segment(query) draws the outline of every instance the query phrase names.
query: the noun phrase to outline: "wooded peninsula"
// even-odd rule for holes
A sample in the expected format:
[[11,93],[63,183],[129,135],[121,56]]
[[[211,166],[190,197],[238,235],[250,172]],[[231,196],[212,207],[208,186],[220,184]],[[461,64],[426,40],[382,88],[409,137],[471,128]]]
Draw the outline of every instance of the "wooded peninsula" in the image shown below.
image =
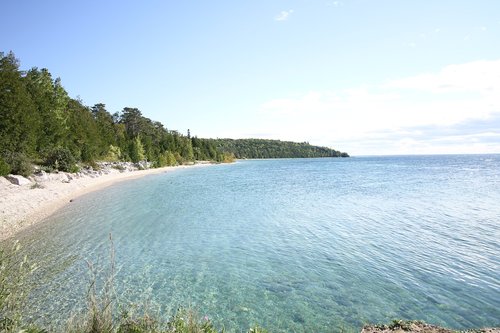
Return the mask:
[[77,172],[80,164],[92,165],[97,161],[128,161],[132,162],[147,161],[153,167],[159,167],[183,164],[199,160],[206,160],[216,162],[229,162],[236,158],[250,158],[346,157],[350,155],[329,148],[314,146],[306,142],[298,143],[275,140],[253,139],[207,139],[191,136],[190,131],[185,135],[175,130],[169,130],[161,123],[145,117],[138,108],[126,107],[120,112],[110,113],[103,102],[88,107],[78,98],[71,98],[62,85],[60,78],[53,79],[49,70],[34,67],[26,71],[20,69],[20,63],[12,51],[7,54],[0,52],[0,176],[12,173],[27,176],[33,172],[33,164],[42,166],[49,171],[56,170],[70,172]]

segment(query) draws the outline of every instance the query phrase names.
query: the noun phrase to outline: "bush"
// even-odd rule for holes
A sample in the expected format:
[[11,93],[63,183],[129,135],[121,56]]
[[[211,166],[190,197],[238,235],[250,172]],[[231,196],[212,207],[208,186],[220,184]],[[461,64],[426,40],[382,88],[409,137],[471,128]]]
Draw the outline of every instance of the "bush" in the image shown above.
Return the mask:
[[11,171],[11,169],[10,165],[6,162],[0,157],[0,176],[4,176],[8,175]]
[[109,147],[108,153],[104,159],[104,160],[114,162],[116,162],[120,160],[122,156],[122,153],[119,147],[111,145]]
[[158,160],[155,162],[154,167],[158,167],[173,166],[177,165],[177,162],[175,156],[169,150],[158,156]]
[[21,175],[27,177],[33,174],[34,169],[30,159],[22,153],[11,153],[6,160],[7,164],[10,165],[10,172],[14,174]]
[[52,150],[48,155],[46,161],[46,165],[54,168],[60,171],[69,172],[74,172],[79,170],[76,166],[76,161],[73,155],[69,149],[64,147],[59,147]]

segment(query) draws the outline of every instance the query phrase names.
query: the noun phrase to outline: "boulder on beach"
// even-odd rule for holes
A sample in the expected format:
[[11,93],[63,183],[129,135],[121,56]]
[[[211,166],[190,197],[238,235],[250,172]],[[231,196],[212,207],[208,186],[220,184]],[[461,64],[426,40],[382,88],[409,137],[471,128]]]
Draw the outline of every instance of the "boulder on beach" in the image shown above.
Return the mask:
[[34,175],[33,177],[36,182],[43,182],[48,181],[50,180],[49,176],[45,171],[41,170],[35,174]]
[[73,178],[72,179],[71,175],[64,173],[60,173],[61,177],[60,175],[61,182],[65,183],[69,183]]
[[24,177],[19,175],[14,175],[10,174],[4,177],[12,183],[12,184],[20,186],[25,185],[31,184],[31,181],[28,179]]

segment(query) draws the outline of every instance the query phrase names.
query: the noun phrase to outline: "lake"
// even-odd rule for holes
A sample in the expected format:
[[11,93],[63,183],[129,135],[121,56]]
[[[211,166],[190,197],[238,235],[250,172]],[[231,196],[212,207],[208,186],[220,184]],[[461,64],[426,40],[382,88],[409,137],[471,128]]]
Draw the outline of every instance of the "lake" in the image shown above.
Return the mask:
[[443,156],[413,156],[264,160],[239,161],[233,164],[187,169],[130,180],[78,198],[44,222],[21,235],[24,251],[42,267],[34,278],[28,316],[42,323],[60,324],[74,311],[84,305],[89,282],[89,261],[98,272],[99,282],[110,268],[110,248],[114,247],[116,272],[114,283],[119,305],[127,309],[130,303],[169,315],[181,306],[190,307],[230,331],[242,331],[257,323],[273,332],[330,332],[345,328],[358,329],[365,323],[387,322],[395,318],[416,319],[457,329],[500,325],[500,155],[449,155]]

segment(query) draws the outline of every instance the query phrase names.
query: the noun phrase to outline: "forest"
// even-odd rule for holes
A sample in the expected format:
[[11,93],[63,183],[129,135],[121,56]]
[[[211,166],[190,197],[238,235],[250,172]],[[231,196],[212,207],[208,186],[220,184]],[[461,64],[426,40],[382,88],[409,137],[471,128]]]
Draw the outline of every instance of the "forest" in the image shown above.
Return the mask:
[[26,71],[20,69],[20,63],[13,52],[6,53],[0,52],[0,176],[12,173],[28,176],[32,173],[34,164],[53,170],[76,172],[82,164],[95,165],[95,161],[149,161],[153,167],[158,167],[182,164],[199,160],[207,160],[217,162],[231,162],[235,158],[331,157],[349,156],[329,148],[312,146],[307,143],[286,142],[275,140],[247,139],[234,140],[230,139],[205,139],[192,136],[189,132],[185,135],[175,130],[168,129],[161,123],[145,117],[138,108],[125,107],[119,112],[110,113],[103,102],[88,107],[78,98],[71,98],[63,86],[60,78],[53,78],[48,69],[34,67]]
[[234,156],[239,159],[251,159],[274,158],[306,158],[329,157],[350,157],[347,153],[338,151],[325,147],[313,146],[306,142],[299,143],[295,142],[277,140],[259,139],[208,139],[209,142],[214,143],[218,150]]

